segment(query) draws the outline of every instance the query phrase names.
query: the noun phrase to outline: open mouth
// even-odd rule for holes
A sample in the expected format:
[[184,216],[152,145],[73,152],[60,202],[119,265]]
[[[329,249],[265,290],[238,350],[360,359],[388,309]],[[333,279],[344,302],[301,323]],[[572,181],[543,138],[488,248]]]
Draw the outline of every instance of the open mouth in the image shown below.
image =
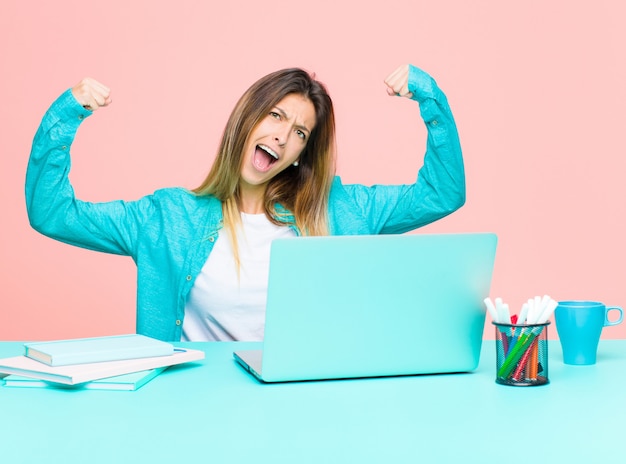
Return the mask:
[[264,172],[270,169],[273,164],[278,160],[278,156],[273,150],[268,147],[264,145],[256,145],[255,152],[253,158],[253,163],[256,169],[260,171]]

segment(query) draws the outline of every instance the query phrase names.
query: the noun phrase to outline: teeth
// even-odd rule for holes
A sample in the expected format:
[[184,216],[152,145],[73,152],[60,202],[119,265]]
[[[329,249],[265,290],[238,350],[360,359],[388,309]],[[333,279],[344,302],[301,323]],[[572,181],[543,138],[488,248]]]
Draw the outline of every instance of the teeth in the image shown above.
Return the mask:
[[273,150],[268,147],[264,145],[259,145],[259,147],[265,151],[270,155],[277,160],[278,160],[279,157],[278,156]]

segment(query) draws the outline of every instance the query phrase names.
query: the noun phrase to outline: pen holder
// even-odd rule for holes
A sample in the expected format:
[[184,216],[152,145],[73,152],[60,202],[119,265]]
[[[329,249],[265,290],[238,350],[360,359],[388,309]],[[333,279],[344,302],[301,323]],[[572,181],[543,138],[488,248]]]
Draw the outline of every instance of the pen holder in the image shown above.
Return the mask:
[[548,350],[547,335],[549,322],[539,324],[528,324],[520,325],[495,323],[496,349],[496,383],[512,386],[536,386],[549,384],[548,369]]

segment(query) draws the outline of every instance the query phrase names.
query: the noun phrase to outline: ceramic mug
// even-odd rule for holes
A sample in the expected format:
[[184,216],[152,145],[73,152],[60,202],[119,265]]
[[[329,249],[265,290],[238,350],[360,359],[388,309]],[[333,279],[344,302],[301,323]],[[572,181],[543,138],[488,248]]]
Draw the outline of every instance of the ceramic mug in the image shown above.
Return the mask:
[[[615,306],[607,306],[601,302],[589,301],[560,301],[555,311],[555,322],[563,353],[563,360],[565,364],[580,365],[588,365],[595,364],[597,349],[603,327],[616,325],[621,323],[623,319],[623,311],[621,307]],[[611,320],[608,315],[612,311],[620,313],[617,319]]]

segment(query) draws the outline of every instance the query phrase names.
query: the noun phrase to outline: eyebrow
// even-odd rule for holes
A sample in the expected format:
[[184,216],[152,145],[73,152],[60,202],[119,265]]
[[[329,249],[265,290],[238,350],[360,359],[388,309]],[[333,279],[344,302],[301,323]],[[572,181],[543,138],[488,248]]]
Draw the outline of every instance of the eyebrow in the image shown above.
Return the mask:
[[[281,108],[277,106],[276,105],[275,110],[281,114],[284,118],[289,119],[289,117],[287,113]],[[305,126],[304,125],[296,124],[295,127],[306,132],[310,135],[311,131]]]

